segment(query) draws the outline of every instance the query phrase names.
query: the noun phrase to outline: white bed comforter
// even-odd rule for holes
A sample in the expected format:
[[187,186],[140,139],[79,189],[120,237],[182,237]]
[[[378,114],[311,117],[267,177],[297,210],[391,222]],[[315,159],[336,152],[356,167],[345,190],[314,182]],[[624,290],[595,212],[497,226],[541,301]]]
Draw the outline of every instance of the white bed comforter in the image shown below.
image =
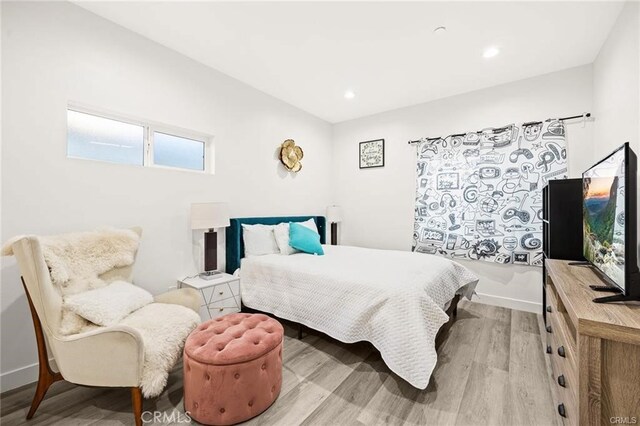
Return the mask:
[[370,249],[344,246],[324,246],[325,256],[315,256],[301,253],[288,256],[272,255],[244,258],[240,266],[242,303],[251,308],[272,313],[279,317],[300,323],[327,334],[340,341],[350,343],[364,340],[372,343],[380,352],[383,359],[390,369],[417,388],[426,388],[437,360],[435,337],[441,326],[449,320],[444,307],[457,293],[470,297],[478,281],[477,277],[458,263],[438,256],[408,252]]

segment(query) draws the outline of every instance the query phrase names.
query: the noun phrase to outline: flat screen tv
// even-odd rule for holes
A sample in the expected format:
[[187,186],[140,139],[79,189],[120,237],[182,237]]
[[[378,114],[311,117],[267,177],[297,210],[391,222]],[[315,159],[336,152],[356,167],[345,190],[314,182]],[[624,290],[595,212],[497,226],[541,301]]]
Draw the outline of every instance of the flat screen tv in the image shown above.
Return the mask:
[[582,177],[583,189],[583,254],[586,260],[593,265],[607,284],[606,286],[592,286],[593,290],[610,291],[620,294],[593,299],[596,302],[607,302],[640,299],[640,278],[637,259],[637,219],[636,214],[637,192],[637,157],[626,142],[608,156],[584,172]]

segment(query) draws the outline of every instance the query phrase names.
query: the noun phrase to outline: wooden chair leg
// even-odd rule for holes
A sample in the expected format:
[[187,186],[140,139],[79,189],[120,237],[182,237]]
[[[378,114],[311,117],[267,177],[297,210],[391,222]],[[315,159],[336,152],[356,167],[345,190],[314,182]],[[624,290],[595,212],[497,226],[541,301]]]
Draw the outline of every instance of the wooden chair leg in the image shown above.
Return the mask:
[[34,415],[37,409],[44,398],[49,387],[55,382],[60,380],[64,380],[62,376],[59,372],[53,372],[50,367],[49,362],[45,339],[40,321],[23,279],[21,277],[31,312],[37,342],[39,366],[39,376],[36,391],[29,411],[25,419],[31,419]]
[[46,368],[44,372],[40,367],[39,378],[35,394],[29,411],[25,419],[31,419],[34,415],[37,409],[44,398],[49,387],[55,382],[63,379],[60,373],[54,373]]
[[142,426],[142,395],[140,387],[131,387],[131,394],[133,410],[134,417],[136,426]]

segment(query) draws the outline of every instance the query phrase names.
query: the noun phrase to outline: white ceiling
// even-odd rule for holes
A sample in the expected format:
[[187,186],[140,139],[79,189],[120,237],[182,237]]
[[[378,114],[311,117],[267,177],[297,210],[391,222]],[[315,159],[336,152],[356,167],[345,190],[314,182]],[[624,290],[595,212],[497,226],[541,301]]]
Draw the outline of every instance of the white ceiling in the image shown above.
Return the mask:
[[[76,2],[82,7],[319,117],[333,123],[432,100],[589,63],[594,60],[623,6],[618,2],[347,2]],[[482,57],[483,50],[493,44],[502,50],[497,57],[487,60]],[[443,35],[435,35],[432,30],[442,24],[449,30]],[[351,101],[344,98],[345,90],[353,90],[356,95]]]

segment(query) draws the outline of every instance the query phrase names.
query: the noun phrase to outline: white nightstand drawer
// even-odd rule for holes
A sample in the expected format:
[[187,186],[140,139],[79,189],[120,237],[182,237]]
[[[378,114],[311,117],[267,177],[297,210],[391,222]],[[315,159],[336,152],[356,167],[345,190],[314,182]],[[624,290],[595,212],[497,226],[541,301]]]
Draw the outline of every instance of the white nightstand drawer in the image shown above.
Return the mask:
[[234,296],[239,296],[240,294],[240,281],[238,278],[237,280],[230,282],[229,285]]
[[234,299],[232,298],[224,305],[219,302],[217,305],[218,306],[210,305],[209,304],[208,311],[210,314],[211,318],[215,318],[224,315],[232,313],[240,312],[240,309],[234,305]]
[[238,304],[236,298],[232,296],[228,298],[216,301],[212,301],[208,306],[212,309],[215,309],[221,307],[238,307]]
[[219,285],[213,288],[213,294],[211,294],[210,303],[215,303],[215,302],[231,298],[233,298],[237,293],[234,294],[232,290],[233,288],[233,283],[229,283],[229,285],[225,284]]

